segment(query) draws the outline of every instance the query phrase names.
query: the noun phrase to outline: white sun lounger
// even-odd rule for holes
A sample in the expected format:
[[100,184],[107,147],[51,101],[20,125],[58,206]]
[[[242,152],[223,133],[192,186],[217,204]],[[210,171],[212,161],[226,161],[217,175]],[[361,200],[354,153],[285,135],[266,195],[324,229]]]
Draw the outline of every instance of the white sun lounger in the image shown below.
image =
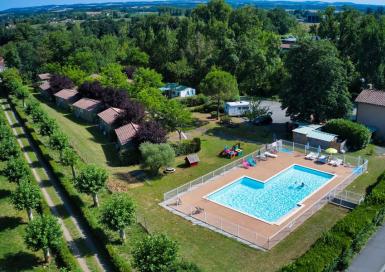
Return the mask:
[[341,159],[334,159],[330,161],[329,164],[333,166],[337,166],[336,167],[341,165],[343,164],[343,160]]
[[327,163],[327,156],[323,155],[321,155],[321,156],[317,158],[316,162],[323,163],[323,164]]
[[264,154],[266,156],[272,158],[276,158],[279,156],[277,155],[266,151]]
[[311,152],[305,156],[305,159],[312,160],[316,160],[314,159],[318,158],[318,154],[313,152]]

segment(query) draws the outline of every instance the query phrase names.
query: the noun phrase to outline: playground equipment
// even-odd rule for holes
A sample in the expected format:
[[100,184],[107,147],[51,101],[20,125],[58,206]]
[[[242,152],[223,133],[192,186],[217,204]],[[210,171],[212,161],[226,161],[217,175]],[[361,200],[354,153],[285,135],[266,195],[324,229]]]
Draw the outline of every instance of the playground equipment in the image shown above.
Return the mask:
[[232,159],[237,156],[241,156],[243,155],[243,151],[240,146],[240,143],[238,143],[236,144],[230,148],[229,148],[226,146],[223,151],[219,154],[220,156],[225,157]]

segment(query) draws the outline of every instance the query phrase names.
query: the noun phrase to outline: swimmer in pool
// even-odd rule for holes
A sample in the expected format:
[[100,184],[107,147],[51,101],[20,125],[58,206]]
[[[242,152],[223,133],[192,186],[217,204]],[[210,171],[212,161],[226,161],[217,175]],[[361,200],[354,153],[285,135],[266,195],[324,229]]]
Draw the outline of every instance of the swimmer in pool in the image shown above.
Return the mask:
[[300,188],[303,188],[305,185],[303,181],[300,186]]

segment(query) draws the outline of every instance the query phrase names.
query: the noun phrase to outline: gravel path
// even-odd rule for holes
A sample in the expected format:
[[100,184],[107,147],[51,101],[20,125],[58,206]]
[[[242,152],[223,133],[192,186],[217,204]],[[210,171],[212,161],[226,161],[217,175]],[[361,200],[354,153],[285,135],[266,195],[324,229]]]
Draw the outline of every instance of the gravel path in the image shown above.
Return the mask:
[[[30,165],[33,174],[40,187],[43,195],[53,214],[58,218],[62,228],[64,238],[69,245],[71,250],[78,262],[80,267],[84,271],[91,271],[84,257],[85,255],[79,248],[66,225],[64,224],[62,216],[56,208],[57,204],[55,204],[47,190],[47,187],[52,186],[54,197],[60,200],[67,214],[70,218],[77,231],[85,242],[88,250],[92,252],[93,257],[100,271],[111,271],[110,267],[101,257],[95,244],[81,219],[78,218],[74,212],[68,200],[57,183],[57,179],[39,155],[37,148],[25,132],[25,128],[21,126],[21,123],[11,109],[8,103],[4,103],[2,99],[2,106],[8,121],[12,128],[13,133],[17,137],[17,141],[21,148],[26,159]],[[26,147],[21,140],[20,137],[26,137],[28,141],[28,145],[34,153],[45,175],[41,176],[37,170],[39,167],[34,164],[25,148]],[[21,132],[16,131],[15,125],[20,128]],[[47,180],[49,184],[46,184]]]

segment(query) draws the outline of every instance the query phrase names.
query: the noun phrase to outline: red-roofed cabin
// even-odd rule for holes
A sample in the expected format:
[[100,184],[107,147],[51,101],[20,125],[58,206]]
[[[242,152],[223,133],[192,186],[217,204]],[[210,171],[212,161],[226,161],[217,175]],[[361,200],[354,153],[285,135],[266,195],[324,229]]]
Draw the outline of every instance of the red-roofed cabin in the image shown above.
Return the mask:
[[74,115],[77,117],[89,122],[95,122],[97,114],[98,113],[102,110],[103,104],[102,102],[97,100],[87,98],[83,98],[75,102],[72,106],[74,111]]
[[137,134],[139,129],[139,125],[132,123],[130,123],[116,129],[115,130],[118,142],[118,147],[121,148],[125,147],[130,144],[131,144]]
[[51,76],[51,74],[49,73],[44,73],[42,74],[38,74],[38,77],[40,81],[46,81],[50,80]]
[[69,106],[78,100],[79,100],[81,96],[76,90],[70,89],[64,89],[54,94],[57,106],[67,109],[71,107]]
[[111,107],[103,111],[98,114],[99,120],[99,127],[103,133],[105,135],[110,134],[115,128],[115,124],[120,115],[124,112],[124,110],[117,108]]
[[192,154],[188,155],[185,159],[186,165],[189,167],[197,166],[200,160],[197,154]]
[[42,95],[47,98],[50,97],[49,90],[51,86],[50,87],[50,82],[46,80],[44,81],[43,81],[38,85],[38,89],[40,90],[41,95]]
[[385,90],[377,90],[372,88],[368,88],[370,89],[363,90],[356,99],[355,101],[357,105],[357,122],[361,123],[367,126],[373,133],[374,131],[374,136],[381,140],[385,140]]

